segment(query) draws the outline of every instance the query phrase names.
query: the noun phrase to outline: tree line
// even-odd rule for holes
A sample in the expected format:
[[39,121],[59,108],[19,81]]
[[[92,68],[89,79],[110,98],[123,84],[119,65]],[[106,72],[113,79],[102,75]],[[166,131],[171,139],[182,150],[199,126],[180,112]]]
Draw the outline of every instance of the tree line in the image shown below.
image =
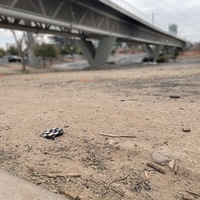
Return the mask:
[[34,40],[28,43],[27,38],[25,33],[19,38],[18,39],[16,34],[13,30],[12,32],[14,37],[16,45],[11,46],[7,48],[7,50],[2,49],[4,48],[0,48],[0,58],[5,57],[3,56],[11,55],[20,56],[21,58],[22,67],[22,71],[26,71],[26,61],[28,57],[28,49],[32,47],[35,56],[39,59],[43,61],[43,67],[46,67],[46,60],[54,61],[52,60],[61,54],[62,57],[67,54],[69,55],[78,54],[82,54],[80,49],[78,46],[74,45],[66,44],[61,47],[59,47],[53,44],[45,43],[39,43]]

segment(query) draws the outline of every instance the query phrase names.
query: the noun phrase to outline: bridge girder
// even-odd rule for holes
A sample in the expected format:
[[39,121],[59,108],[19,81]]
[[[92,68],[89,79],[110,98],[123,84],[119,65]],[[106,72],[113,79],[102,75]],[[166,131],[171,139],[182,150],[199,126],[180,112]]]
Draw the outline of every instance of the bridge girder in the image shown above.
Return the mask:
[[[121,14],[99,1],[89,0],[84,0],[80,1],[74,0],[7,0],[0,0],[0,27],[5,28],[23,30],[39,33],[47,33],[63,35],[68,35],[69,37],[88,38],[111,36],[123,41],[137,42],[141,43],[159,45],[183,47],[185,43],[181,40],[169,35],[161,33],[143,25],[132,18],[132,21]],[[108,13],[108,10],[113,11],[112,13]]]

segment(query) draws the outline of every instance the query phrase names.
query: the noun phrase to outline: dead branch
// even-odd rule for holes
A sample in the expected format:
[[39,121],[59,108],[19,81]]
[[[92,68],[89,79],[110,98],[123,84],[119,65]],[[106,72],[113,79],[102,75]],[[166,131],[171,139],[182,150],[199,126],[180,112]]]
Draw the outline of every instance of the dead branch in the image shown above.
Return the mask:
[[101,136],[111,137],[116,138],[138,138],[136,136],[124,135],[114,135],[110,134],[100,133]]
[[40,174],[40,176],[47,176],[49,178],[65,177],[81,177],[81,174],[71,173],[67,173],[69,174]]

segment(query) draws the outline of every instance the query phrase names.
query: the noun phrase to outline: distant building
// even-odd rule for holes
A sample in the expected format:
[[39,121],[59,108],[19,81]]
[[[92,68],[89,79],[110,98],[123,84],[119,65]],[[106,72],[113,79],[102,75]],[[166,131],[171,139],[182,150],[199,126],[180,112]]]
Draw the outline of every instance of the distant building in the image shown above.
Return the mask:
[[49,43],[53,44],[59,47],[64,47],[66,43],[67,44],[70,44],[71,46],[75,46],[76,44],[77,43],[75,38],[70,38],[61,36],[57,36],[53,35],[54,36],[49,36],[48,39],[50,40]]
[[170,25],[169,26],[169,33],[174,34],[172,35],[177,35],[178,31],[178,26],[176,24],[172,24]]

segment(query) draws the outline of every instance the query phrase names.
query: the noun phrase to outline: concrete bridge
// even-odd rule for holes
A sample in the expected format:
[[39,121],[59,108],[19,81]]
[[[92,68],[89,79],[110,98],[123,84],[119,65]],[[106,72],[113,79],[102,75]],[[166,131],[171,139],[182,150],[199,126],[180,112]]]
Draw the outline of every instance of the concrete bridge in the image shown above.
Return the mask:
[[[45,33],[68,36],[70,37],[77,38],[83,53],[87,59],[90,65],[94,66],[104,65],[113,47],[113,45],[117,40],[134,43],[141,43],[146,45],[146,49],[150,57],[156,58],[163,47],[167,47],[172,50],[177,47],[184,48],[187,42],[154,26],[138,17],[129,11],[128,11],[108,0],[29,0],[0,0],[0,27],[4,28],[22,30],[38,33]],[[99,39],[99,45],[97,49],[92,44],[91,39]],[[156,45],[153,50],[150,45]]]

